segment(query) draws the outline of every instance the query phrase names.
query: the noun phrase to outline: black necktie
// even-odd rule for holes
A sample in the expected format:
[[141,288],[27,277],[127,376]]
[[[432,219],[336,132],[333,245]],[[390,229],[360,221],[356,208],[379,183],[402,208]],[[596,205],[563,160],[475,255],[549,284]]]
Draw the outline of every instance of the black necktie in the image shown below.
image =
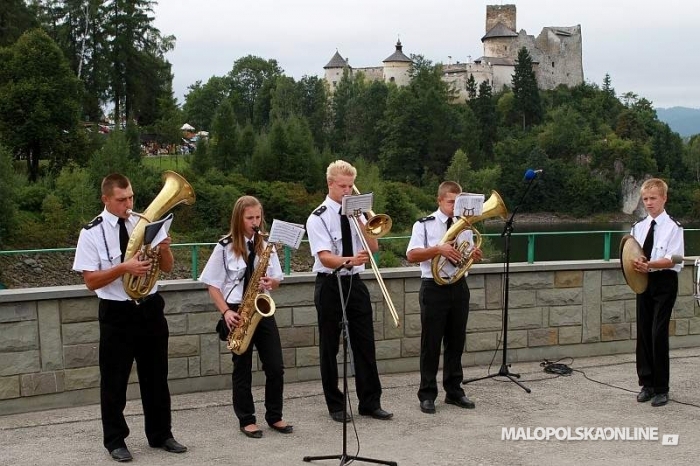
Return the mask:
[[125,219],[119,217],[118,221],[119,227],[119,237],[120,241],[121,259],[123,263],[125,255],[129,239],[129,235],[125,223]]
[[244,277],[244,291],[247,290],[248,283],[252,275],[254,264],[256,253],[255,255],[255,250],[253,240],[247,242],[249,252],[246,264],[246,269]]
[[[352,257],[353,253],[352,234],[350,228],[349,220],[347,216],[341,214],[341,225],[342,247],[342,257]],[[342,207],[341,209],[338,213],[342,212]]]
[[654,232],[656,223],[655,220],[652,220],[650,225],[649,230],[643,244],[643,250],[644,254],[648,260],[651,260],[651,256],[654,240]]
[[446,230],[449,230],[453,224],[453,220],[452,217],[448,217],[447,221],[446,222]]

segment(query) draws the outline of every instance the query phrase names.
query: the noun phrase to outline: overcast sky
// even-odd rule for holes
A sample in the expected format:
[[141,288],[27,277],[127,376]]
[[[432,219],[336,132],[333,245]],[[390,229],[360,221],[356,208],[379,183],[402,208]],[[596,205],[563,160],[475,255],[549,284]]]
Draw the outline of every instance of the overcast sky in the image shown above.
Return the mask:
[[182,104],[188,85],[228,73],[237,59],[250,54],[267,59],[276,59],[285,74],[298,79],[305,75],[323,76],[323,67],[337,50],[355,67],[378,66],[392,53],[399,36],[406,54],[420,54],[433,62],[465,61],[483,56],[481,38],[485,32],[486,5],[514,3],[517,8],[517,28],[537,37],[544,26],[572,26],[580,24],[582,29],[584,79],[601,85],[605,73],[609,73],[618,96],[630,91],[648,99],[658,108],[677,106],[700,108],[700,66],[697,33],[700,22],[700,10],[689,0],[522,0],[506,2],[471,0],[197,0],[158,0],[155,24],[163,35],[176,35],[176,48],[166,56],[173,66],[175,95]]

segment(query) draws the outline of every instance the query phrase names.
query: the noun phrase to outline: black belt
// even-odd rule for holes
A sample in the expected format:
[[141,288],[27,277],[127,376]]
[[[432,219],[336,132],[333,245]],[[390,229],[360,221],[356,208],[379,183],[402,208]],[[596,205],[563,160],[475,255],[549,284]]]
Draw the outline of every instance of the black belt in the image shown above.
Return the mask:
[[142,304],[150,299],[154,296],[158,294],[158,292],[152,294],[145,296],[147,297],[136,299],[129,299],[121,301],[119,300],[112,300],[101,298],[101,300],[110,302],[123,304],[124,303],[132,304],[137,306],[141,304]]
[[[346,274],[340,275],[341,278],[345,278],[346,279],[352,277],[354,277],[360,279],[359,274],[360,276],[359,272],[354,274]],[[318,272],[316,277],[320,277],[322,278],[327,277],[333,275],[333,273]]]
[[[465,279],[464,275],[457,280],[451,283],[449,283],[445,285],[438,285],[441,286],[447,286],[456,284],[460,282]],[[426,283],[433,283],[437,284],[433,278],[421,278],[422,281]],[[441,277],[441,279],[447,282],[454,279],[454,277]]]

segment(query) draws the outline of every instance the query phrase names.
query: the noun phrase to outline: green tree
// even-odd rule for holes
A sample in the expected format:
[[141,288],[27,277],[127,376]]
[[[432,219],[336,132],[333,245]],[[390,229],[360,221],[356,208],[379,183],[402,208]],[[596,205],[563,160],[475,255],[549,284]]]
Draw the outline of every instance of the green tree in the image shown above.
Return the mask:
[[8,46],[14,43],[26,30],[37,27],[39,25],[36,18],[36,12],[22,0],[4,0],[0,5],[0,47]]
[[242,160],[238,153],[238,129],[233,109],[228,101],[224,101],[219,107],[213,123],[212,134],[212,141],[211,154],[214,167],[225,173],[231,172],[237,167],[241,170]]
[[8,244],[8,240],[14,231],[17,209],[15,201],[15,195],[16,189],[11,156],[8,150],[0,145],[0,242],[0,246],[4,246]]
[[496,140],[497,132],[497,118],[495,104],[493,100],[491,87],[488,81],[482,81],[479,86],[479,95],[474,103],[473,110],[479,124],[479,145],[481,153],[485,160],[490,160],[493,156],[493,146]]
[[188,87],[188,92],[185,96],[185,101],[183,105],[183,122],[188,122],[197,129],[210,131],[215,114],[219,106],[227,97],[230,91],[230,85],[225,78],[213,76],[204,84],[200,81],[198,81]]
[[37,29],[26,32],[13,46],[0,50],[0,135],[13,153],[19,155],[27,161],[29,179],[35,182],[39,173],[39,160],[49,157],[64,159],[68,154],[59,152],[69,146],[61,142],[78,131],[80,100],[80,87],[77,79],[70,69],[61,51],[45,32]]
[[327,130],[329,115],[329,102],[324,80],[316,76],[303,76],[297,84],[299,88],[299,92],[301,101],[301,113],[307,120],[317,149],[322,150],[325,146],[328,140]]
[[470,72],[469,77],[467,80],[466,87],[468,98],[469,101],[473,101],[477,96],[477,87],[475,79],[472,73],[471,74]]
[[523,47],[519,50],[515,66],[511,85],[515,100],[514,105],[514,110],[520,115],[523,129],[536,125],[542,121],[543,111],[537,81],[533,68],[532,59],[527,49]]
[[[252,55],[248,55],[235,61],[232,70],[228,73],[227,78],[230,81],[232,94],[237,95],[239,99],[236,103],[235,111],[239,124],[244,124],[247,122],[256,123],[255,114],[256,104],[261,97],[260,92],[266,82],[282,75],[283,71],[274,59],[267,60]],[[261,124],[267,122],[269,116],[267,112],[263,112]],[[257,130],[263,126],[256,126]]]

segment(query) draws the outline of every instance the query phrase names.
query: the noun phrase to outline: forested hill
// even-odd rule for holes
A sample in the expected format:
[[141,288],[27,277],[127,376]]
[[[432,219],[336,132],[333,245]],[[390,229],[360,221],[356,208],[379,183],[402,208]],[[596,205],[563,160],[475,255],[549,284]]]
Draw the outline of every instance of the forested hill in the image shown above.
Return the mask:
[[673,107],[669,108],[658,108],[656,109],[659,120],[667,123],[672,130],[678,133],[682,137],[689,137],[700,133],[700,109],[684,107]]
[[[631,92],[618,97],[610,75],[600,85],[589,83],[540,92],[528,51],[520,49],[510,88],[492,89],[489,81],[477,82],[472,77],[467,83],[468,102],[457,102],[454,90],[443,79],[442,67],[419,56],[411,56],[410,83],[402,87],[346,72],[332,91],[323,79],[307,75],[298,80],[286,75],[275,59],[249,55],[232,60],[231,72],[192,84],[181,108],[172,96],[172,74],[165,53],[175,46],[174,38],[155,29],[148,1],[89,2],[91,23],[85,28],[81,2],[33,1],[12,0],[7,7],[25,6],[12,29],[0,29],[0,246],[7,249],[73,246],[80,228],[102,210],[98,186],[105,175],[120,171],[131,178],[137,209],[143,210],[162,188],[161,171],[144,164],[146,143],[166,147],[182,144],[184,122],[206,132],[180,171],[194,187],[198,197],[193,207],[179,207],[173,228],[175,242],[212,241],[228,230],[232,205],[241,194],[257,195],[263,203],[268,223],[274,218],[303,224],[326,193],[325,167],[341,157],[358,168],[357,187],[363,192],[374,192],[374,211],[391,215],[394,233],[406,234],[415,220],[435,209],[437,187],[443,179],[457,180],[467,192],[500,193],[509,209],[520,201],[524,187],[523,175],[528,167],[545,171],[520,208],[520,212],[550,212],[585,217],[621,211],[623,187],[633,193],[641,180],[650,176],[664,177],[670,185],[669,211],[700,216],[700,138],[686,141],[659,119],[650,101]],[[114,130],[105,135],[90,124],[103,117],[115,120]],[[106,104],[115,109],[112,115],[98,115]],[[123,29],[133,35],[114,33]]]

